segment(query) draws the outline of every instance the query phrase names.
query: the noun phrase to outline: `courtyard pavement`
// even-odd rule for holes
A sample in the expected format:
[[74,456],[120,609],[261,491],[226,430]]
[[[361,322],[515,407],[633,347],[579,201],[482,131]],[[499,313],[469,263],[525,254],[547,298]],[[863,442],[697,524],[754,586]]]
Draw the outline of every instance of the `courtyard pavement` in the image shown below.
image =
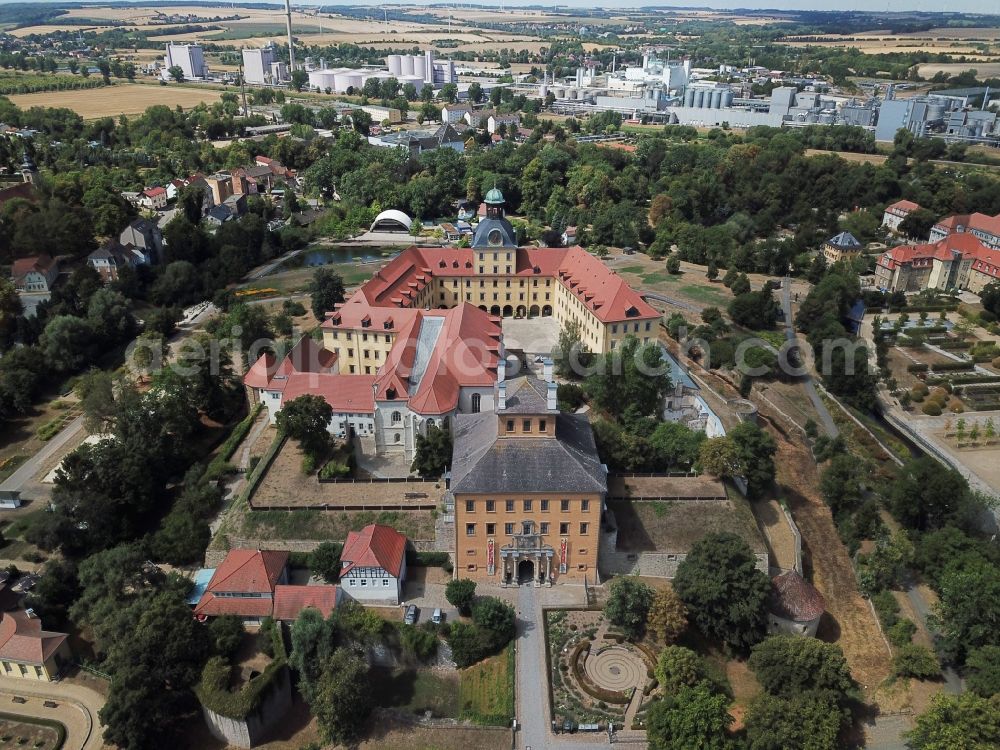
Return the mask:
[[[559,326],[554,317],[538,317],[526,319],[503,318],[502,325],[504,348],[509,351],[523,351],[527,354],[541,354],[545,356],[551,355],[553,348],[558,344]],[[514,377],[517,373],[507,373],[508,379]]]

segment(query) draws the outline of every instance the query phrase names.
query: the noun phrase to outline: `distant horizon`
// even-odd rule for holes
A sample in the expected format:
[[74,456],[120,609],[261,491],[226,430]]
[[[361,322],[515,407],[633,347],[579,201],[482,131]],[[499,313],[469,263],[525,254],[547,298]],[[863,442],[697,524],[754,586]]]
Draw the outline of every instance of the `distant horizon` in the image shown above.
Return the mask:
[[[531,2],[504,2],[505,10],[533,7],[585,9],[593,8],[612,9],[699,9],[723,11],[749,10],[754,11],[857,11],[873,13],[898,13],[917,12],[934,14],[957,13],[1000,15],[995,0],[959,0],[946,11],[942,11],[936,0],[909,0],[908,6],[904,8],[887,1],[884,8],[858,0],[762,0],[758,2],[751,0],[712,0],[708,2],[645,3],[634,0],[603,0],[598,4],[585,0],[535,0]],[[382,2],[378,0],[357,0],[353,2],[323,2],[319,0],[295,0],[292,6],[375,6],[382,7],[452,5],[445,2]],[[0,0],[0,4],[77,5],[108,5],[97,0]],[[138,0],[124,0],[129,5],[202,5],[196,0],[155,0],[149,3]],[[499,0],[462,0],[454,5],[493,7],[498,5]],[[280,4],[282,0],[238,0],[237,4]]]

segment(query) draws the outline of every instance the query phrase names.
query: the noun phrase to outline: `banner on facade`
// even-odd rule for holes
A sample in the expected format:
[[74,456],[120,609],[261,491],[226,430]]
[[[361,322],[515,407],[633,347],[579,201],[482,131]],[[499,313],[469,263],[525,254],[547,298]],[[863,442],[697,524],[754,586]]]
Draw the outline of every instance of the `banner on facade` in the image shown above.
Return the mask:
[[568,567],[568,539],[562,538],[560,546],[560,564],[559,569],[561,574],[567,573]]
[[487,566],[489,575],[493,575],[495,571],[494,545],[494,541],[492,538],[487,541]]

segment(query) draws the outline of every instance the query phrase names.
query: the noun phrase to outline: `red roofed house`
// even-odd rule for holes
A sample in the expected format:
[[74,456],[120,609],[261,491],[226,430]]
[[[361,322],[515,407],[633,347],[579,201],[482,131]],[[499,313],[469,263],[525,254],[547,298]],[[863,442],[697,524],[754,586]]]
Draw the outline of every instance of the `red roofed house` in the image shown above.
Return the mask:
[[240,617],[247,624],[259,624],[264,618],[272,616],[273,610],[275,586],[287,583],[287,570],[288,552],[250,549],[232,549],[215,571],[204,593],[194,609],[194,615],[200,620],[211,616],[232,615]]
[[16,291],[37,294],[50,292],[52,286],[59,274],[59,261],[46,254],[38,256],[18,259],[13,262],[11,274]]
[[958,215],[946,217],[937,222],[932,228],[930,233],[929,242],[934,243],[953,234],[969,233],[977,237],[982,244],[991,249],[1000,250],[1000,214],[993,216],[980,213],[974,213],[969,215]]
[[1000,249],[988,247],[972,234],[963,232],[949,235],[933,243],[900,246],[888,249],[877,261],[875,272],[876,286],[881,290],[912,292],[930,288],[944,290],[967,290],[977,294],[988,284],[1000,278]]
[[41,620],[26,611],[5,612],[0,620],[0,675],[43,681],[50,681],[56,678],[64,667],[72,658],[66,634],[42,630]]
[[359,531],[349,533],[341,555],[340,587],[348,597],[366,603],[372,602],[398,604],[406,574],[406,537],[391,527],[372,523]]
[[917,203],[906,200],[901,200],[886,207],[883,217],[882,225],[893,231],[897,231],[901,222],[912,212],[921,209]]
[[772,587],[766,602],[769,631],[775,633],[815,637],[819,622],[825,610],[825,600],[821,593],[797,572],[793,570],[780,574],[772,579]]
[[167,190],[163,187],[148,188],[141,192],[138,201],[139,205],[144,208],[152,210],[160,210],[166,208],[168,199]]

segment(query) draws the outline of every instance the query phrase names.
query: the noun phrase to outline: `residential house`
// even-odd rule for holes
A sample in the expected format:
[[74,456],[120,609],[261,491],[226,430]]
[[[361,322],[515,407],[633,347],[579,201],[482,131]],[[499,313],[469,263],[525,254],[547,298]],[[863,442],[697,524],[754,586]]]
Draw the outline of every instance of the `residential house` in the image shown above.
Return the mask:
[[494,112],[489,115],[486,124],[487,131],[491,134],[497,134],[502,125],[505,132],[509,134],[516,130],[520,124],[520,117],[517,113],[502,114]]
[[956,215],[943,218],[932,227],[929,238],[929,243],[934,243],[952,234],[968,233],[974,236],[985,246],[1000,251],[1000,214],[993,216],[980,213],[974,213],[967,215]]
[[233,195],[232,182],[231,175],[224,173],[218,173],[204,178],[208,188],[211,192],[213,204],[217,206],[221,205],[229,196]]
[[18,259],[13,262],[11,273],[12,280],[17,291],[26,293],[39,294],[49,293],[59,274],[59,264],[57,260],[46,254]]
[[457,416],[455,421],[450,489],[454,496],[457,572],[461,577],[504,585],[518,583],[548,585],[558,581],[593,581],[597,579],[602,514],[607,492],[607,473],[598,455],[588,416],[560,413],[551,361],[545,363],[545,381],[529,374],[506,382],[502,366],[497,383],[496,412]]
[[844,232],[840,233],[824,242],[821,249],[828,266],[831,266],[841,260],[851,259],[857,257],[860,253],[862,249],[861,243],[849,232]]
[[900,223],[911,213],[921,208],[917,203],[906,200],[900,200],[886,207],[883,217],[882,225],[894,232],[898,232]]
[[234,215],[231,207],[224,205],[215,205],[206,212],[204,218],[205,223],[211,228],[216,229],[224,223],[233,219]]
[[561,236],[561,241],[564,246],[570,246],[576,244],[577,240],[577,227],[573,226],[567,226]]
[[134,253],[132,247],[124,245],[115,239],[112,239],[88,255],[86,263],[97,271],[103,283],[107,284],[116,281],[120,278],[121,270],[126,267],[134,267],[145,262]]
[[361,602],[399,604],[406,574],[406,537],[391,527],[378,524],[371,524],[358,531],[349,532],[341,554],[341,569],[340,574],[341,588],[346,596]]
[[140,258],[142,263],[153,265],[159,263],[162,258],[163,244],[163,238],[162,233],[156,223],[145,218],[138,218],[130,223],[119,235],[119,242],[126,247],[131,247],[133,253]]
[[460,122],[467,119],[466,115],[474,110],[473,106],[461,104],[447,104],[442,107],[441,114],[441,122],[444,124],[452,124]]
[[439,148],[449,148],[463,154],[465,150],[465,144],[463,138],[452,124],[448,123],[443,123],[433,134]]
[[169,181],[165,187],[167,194],[168,203],[170,201],[176,200],[182,188],[186,186],[187,183],[183,180],[175,178]]
[[485,126],[492,111],[483,109],[477,109],[471,108],[463,113],[463,118],[469,127],[475,128],[479,128]]
[[43,630],[41,620],[30,611],[4,612],[0,618],[0,675],[17,678],[48,682],[57,678],[65,666],[72,662],[67,634]]
[[231,615],[239,617],[247,624],[259,625],[264,618],[271,617],[273,613],[275,586],[288,583],[287,572],[288,552],[237,548],[229,551],[224,560],[214,572],[204,593],[194,609],[194,616],[202,621],[212,616]]
[[290,623],[295,621],[303,610],[307,608],[314,608],[326,619],[331,615],[342,597],[341,588],[335,585],[294,585],[280,584],[275,587],[273,599],[274,603],[272,617],[275,621]]
[[147,188],[140,193],[138,199],[138,205],[143,208],[150,210],[161,210],[166,208],[168,199],[166,188],[158,187]]
[[444,234],[444,238],[448,241],[457,241],[461,239],[461,232],[452,224],[448,222],[443,222],[440,226]]

